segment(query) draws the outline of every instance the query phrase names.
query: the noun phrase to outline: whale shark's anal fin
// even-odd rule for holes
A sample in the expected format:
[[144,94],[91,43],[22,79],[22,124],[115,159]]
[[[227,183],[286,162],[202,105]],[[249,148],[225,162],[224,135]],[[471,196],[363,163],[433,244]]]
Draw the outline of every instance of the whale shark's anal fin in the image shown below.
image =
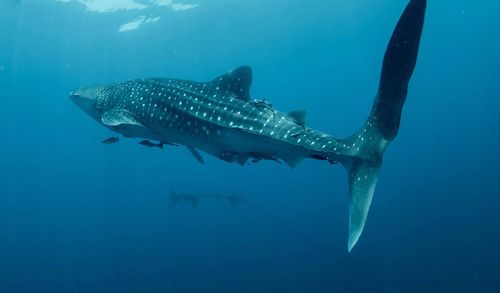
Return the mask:
[[409,81],[415,67],[424,20],[426,5],[426,0],[411,0],[402,15],[392,35],[385,54],[379,88],[371,113],[364,127],[352,136],[341,142],[346,145],[356,145],[356,152],[346,152],[346,156],[351,158],[343,162],[349,173],[350,200],[349,223],[348,250],[352,249],[358,240],[363,230],[371,203],[373,195],[378,179],[384,152],[390,141],[392,141],[398,132],[402,108],[406,98]]

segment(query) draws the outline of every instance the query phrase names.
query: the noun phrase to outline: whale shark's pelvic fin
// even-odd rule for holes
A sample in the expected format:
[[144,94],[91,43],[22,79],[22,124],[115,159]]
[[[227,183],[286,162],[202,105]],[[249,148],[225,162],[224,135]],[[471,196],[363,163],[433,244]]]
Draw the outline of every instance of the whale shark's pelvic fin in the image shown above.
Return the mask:
[[204,164],[204,160],[200,153],[199,154],[198,150],[191,146],[187,146],[187,148],[190,152],[195,158],[199,163]]
[[343,163],[349,173],[350,202],[348,248],[350,252],[359,238],[363,230],[379,175],[383,154],[389,142],[393,140],[398,132],[402,108],[406,98],[408,85],[416,63],[426,8],[426,0],[411,0],[402,15],[392,35],[385,54],[379,88],[372,110],[364,127],[352,136],[342,142],[356,147],[356,152],[347,154],[352,158]]

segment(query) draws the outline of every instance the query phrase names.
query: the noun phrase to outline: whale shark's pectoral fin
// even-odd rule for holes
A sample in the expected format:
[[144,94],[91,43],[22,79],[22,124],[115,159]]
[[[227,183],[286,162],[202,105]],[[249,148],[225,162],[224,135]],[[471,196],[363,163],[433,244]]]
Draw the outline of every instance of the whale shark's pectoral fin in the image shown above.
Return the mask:
[[196,160],[202,164],[204,164],[204,160],[200,153],[195,148],[190,146],[186,146],[187,148],[193,156],[194,156]]
[[241,66],[236,68],[225,74],[218,77],[211,82],[212,86],[213,87],[222,92],[229,92],[233,94],[236,98],[245,101],[250,101],[250,88],[252,81],[252,71],[250,67],[246,66]]
[[101,118],[102,123],[107,126],[116,126],[125,125],[138,126],[142,126],[142,124],[135,119],[129,112],[119,109],[113,109],[104,113],[102,117]]

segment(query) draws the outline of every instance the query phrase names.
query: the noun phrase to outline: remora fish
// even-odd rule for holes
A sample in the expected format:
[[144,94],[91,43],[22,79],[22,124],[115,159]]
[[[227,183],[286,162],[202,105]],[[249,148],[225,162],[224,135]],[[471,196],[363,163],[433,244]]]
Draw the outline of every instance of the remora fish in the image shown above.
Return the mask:
[[157,148],[163,149],[163,145],[165,145],[161,142],[157,143],[154,143],[148,140],[142,140],[139,144],[147,147],[150,148],[156,147]]
[[117,137],[111,137],[107,138],[100,143],[107,144],[113,144],[118,142],[119,140],[119,138]]
[[197,82],[184,80],[151,78],[128,81],[106,86],[102,85],[81,88],[70,94],[71,99],[88,114],[104,126],[128,137],[135,137],[185,145],[198,161],[204,162],[198,149],[228,162],[244,164],[249,160],[280,159],[294,167],[305,157],[343,164],[349,174],[350,200],[348,250],[352,249],[358,240],[364,227],[381,166],[384,151],[397,134],[403,105],[407,95],[408,84],[416,63],[426,8],[426,0],[411,0],[402,15],[392,35],[385,54],[379,86],[371,112],[362,128],[347,139],[337,139],[327,134],[308,128],[304,110],[287,113],[278,112],[267,102],[251,100],[249,94],[252,76],[250,67],[240,67],[209,82]]

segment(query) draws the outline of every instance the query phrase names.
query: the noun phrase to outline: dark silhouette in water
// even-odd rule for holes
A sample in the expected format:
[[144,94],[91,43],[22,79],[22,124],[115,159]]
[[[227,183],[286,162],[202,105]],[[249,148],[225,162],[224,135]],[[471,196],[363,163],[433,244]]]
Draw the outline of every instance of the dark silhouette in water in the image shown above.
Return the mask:
[[197,194],[179,193],[175,191],[171,191],[169,197],[171,205],[171,210],[180,202],[186,202],[191,203],[193,207],[197,207],[198,203],[201,198],[224,200],[231,204],[233,206],[238,206],[238,205],[247,202],[243,198],[235,195],[228,195],[216,193],[214,194]]
[[244,197],[233,194],[223,194],[219,193],[205,194],[199,194],[179,193],[172,190],[169,197],[170,203],[170,209],[173,210],[176,205],[181,202],[186,202],[191,204],[193,208],[198,207],[201,199],[209,199],[222,200],[228,202],[232,206],[247,206],[268,218],[281,227],[296,235],[305,242],[320,251],[326,253],[327,251],[323,246],[311,240],[308,236],[291,225],[260,207],[245,199]]
[[102,141],[103,144],[113,144],[119,142],[119,138],[117,137],[110,137]]
[[178,202],[187,202],[191,203],[193,207],[197,207],[199,196],[188,194],[180,193],[174,192],[176,191],[171,191],[170,193],[170,197],[169,197],[171,205],[170,208],[172,210]]

